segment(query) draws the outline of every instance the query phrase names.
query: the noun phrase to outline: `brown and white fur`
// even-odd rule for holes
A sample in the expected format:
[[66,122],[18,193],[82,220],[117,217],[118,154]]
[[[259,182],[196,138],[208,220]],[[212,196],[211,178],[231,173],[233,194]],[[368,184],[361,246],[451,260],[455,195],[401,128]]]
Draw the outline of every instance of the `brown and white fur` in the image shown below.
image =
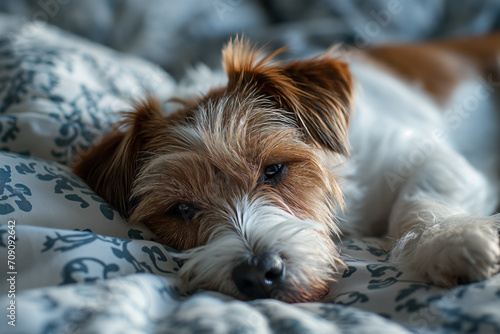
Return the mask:
[[181,251],[180,256],[186,261],[179,272],[187,289],[203,288],[217,290],[242,299],[274,298],[289,302],[317,301],[329,292],[328,285],[344,267],[332,238],[341,232],[371,235],[387,235],[391,241],[393,260],[419,273],[434,283],[445,286],[488,278],[497,271],[500,251],[497,227],[500,217],[493,215],[499,201],[499,112],[494,100],[500,35],[494,34],[482,38],[374,48],[352,57],[334,55],[334,49],[314,58],[283,63],[272,60],[277,52],[266,56],[242,38],[229,42],[223,51],[224,79],[218,73],[201,69],[178,91],[176,111],[162,112],[161,104],[151,96],[137,104],[110,136],[82,155],[74,170],[100,195],[120,211],[131,223],[144,222],[165,244]]

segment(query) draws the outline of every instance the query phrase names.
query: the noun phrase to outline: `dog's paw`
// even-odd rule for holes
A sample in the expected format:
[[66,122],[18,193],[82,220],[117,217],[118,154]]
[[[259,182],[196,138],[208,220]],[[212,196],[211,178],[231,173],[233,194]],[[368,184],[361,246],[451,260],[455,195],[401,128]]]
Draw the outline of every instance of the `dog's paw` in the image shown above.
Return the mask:
[[498,229],[499,216],[485,217],[461,217],[448,218],[434,225],[423,228],[418,227],[400,240],[400,244],[395,247],[398,262],[423,275],[436,285],[450,287],[460,284],[484,280],[490,277],[499,270],[500,248]]

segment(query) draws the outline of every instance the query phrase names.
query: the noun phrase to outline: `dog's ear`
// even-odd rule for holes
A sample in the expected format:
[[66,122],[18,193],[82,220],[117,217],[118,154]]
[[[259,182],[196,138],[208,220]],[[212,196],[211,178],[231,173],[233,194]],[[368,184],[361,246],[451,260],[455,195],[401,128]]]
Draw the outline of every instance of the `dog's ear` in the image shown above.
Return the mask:
[[277,103],[279,107],[291,113],[299,126],[309,140],[318,145],[340,153],[347,153],[347,132],[349,123],[352,91],[352,80],[347,64],[335,59],[330,52],[311,59],[294,61],[284,64],[271,60],[274,56],[282,51],[281,49],[266,56],[262,56],[262,49],[257,49],[248,42],[241,39],[236,39],[229,43],[223,51],[223,64],[229,79],[228,87],[235,89],[254,89],[270,97]]
[[325,55],[316,58],[291,62],[283,66],[284,72],[293,82],[297,98],[289,98],[288,91],[276,90],[277,93],[282,93],[279,97],[285,108],[294,112],[307,135],[317,143],[337,152],[347,154],[347,138],[351,107],[352,82],[350,73],[347,64],[339,61],[329,56]]
[[155,129],[161,128],[160,123],[163,119],[159,102],[150,96],[145,100],[136,104],[134,111],[126,114],[125,118],[112,133],[87,151],[81,153],[73,168],[74,173],[81,178],[100,196],[127,217],[131,209],[130,198],[130,193],[137,170],[144,153],[147,149],[147,144]]

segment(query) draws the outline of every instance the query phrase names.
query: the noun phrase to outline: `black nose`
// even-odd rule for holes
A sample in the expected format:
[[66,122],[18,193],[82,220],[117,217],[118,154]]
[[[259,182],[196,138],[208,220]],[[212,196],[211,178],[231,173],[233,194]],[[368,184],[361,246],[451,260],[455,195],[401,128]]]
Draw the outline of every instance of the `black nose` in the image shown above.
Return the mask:
[[233,270],[233,280],[240,292],[246,297],[250,299],[273,298],[278,289],[282,283],[285,273],[285,264],[282,258],[278,254],[266,253],[259,256],[255,256],[244,262],[236,266]]

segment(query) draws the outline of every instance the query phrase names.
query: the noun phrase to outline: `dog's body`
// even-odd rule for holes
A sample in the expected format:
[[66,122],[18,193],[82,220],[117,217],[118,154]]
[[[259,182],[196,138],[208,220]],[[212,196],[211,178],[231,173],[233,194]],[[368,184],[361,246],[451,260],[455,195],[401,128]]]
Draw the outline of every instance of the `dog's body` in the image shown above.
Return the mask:
[[500,160],[500,111],[495,90],[500,86],[487,73],[473,72],[463,78],[440,104],[417,83],[405,84],[383,69],[360,63],[352,63],[350,69],[363,87],[356,102],[350,126],[351,159],[336,172],[346,178],[343,191],[347,201],[345,215],[340,221],[346,223],[342,230],[354,229],[362,235],[387,235],[390,239],[393,260],[420,273],[438,285],[451,286],[463,281],[467,282],[485,279],[498,270],[497,263],[500,255],[497,236],[499,217],[488,217],[498,208]]
[[393,260],[409,267],[436,283],[445,286],[488,278],[496,271],[500,252],[497,228],[500,217],[492,216],[499,202],[500,112],[495,102],[496,58],[500,37],[492,35],[483,39],[412,46],[371,49],[349,60],[349,67],[329,53],[312,59],[278,64],[241,40],[230,43],[224,52],[224,66],[229,80],[197,97],[195,88],[188,89],[177,111],[163,115],[159,104],[151,98],[139,105],[119,129],[83,156],[74,169],[89,185],[133,222],[144,221],[167,245],[185,251],[181,274],[188,288],[216,289],[240,298],[275,298],[290,302],[319,300],[328,292],[328,285],[343,266],[331,237],[340,227],[344,232],[389,236]]

